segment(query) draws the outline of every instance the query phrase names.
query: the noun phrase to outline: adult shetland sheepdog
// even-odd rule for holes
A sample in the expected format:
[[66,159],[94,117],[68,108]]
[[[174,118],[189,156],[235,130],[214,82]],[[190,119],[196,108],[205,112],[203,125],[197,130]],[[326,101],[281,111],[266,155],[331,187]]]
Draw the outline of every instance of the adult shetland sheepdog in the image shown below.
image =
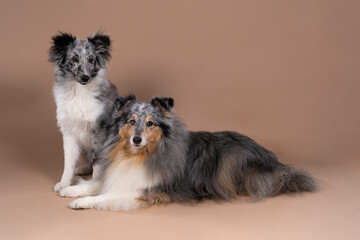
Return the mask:
[[[99,126],[98,122],[100,118],[109,118],[113,111],[113,102],[117,95],[116,87],[105,78],[106,70],[106,64],[110,57],[110,40],[109,36],[98,33],[89,37],[85,40],[81,40],[67,33],[60,33],[52,38],[53,42],[49,52],[50,57],[49,61],[55,64],[55,70],[56,80],[53,90],[57,108],[57,118],[58,124],[63,135],[64,153],[64,169],[61,180],[54,188],[56,192],[60,191],[60,195],[65,195],[69,196],[78,194],[65,189],[69,186],[75,173],[82,174],[91,173],[92,155],[93,149],[102,144],[97,142],[94,134]],[[89,167],[75,169],[76,163],[82,154],[88,161]]]
[[70,203],[70,207],[75,209],[94,208],[101,209],[130,211],[156,204],[175,202],[189,202],[210,199],[221,201],[233,199],[242,194],[247,194],[256,200],[284,193],[302,192],[307,191],[311,192],[316,190],[316,183],[309,174],[303,171],[294,169],[279,162],[274,154],[264,148],[251,139],[235,132],[191,132],[172,114],[173,98],[155,98],[150,102],[136,102],[134,95],[123,98],[118,98],[116,104],[119,114],[112,126],[108,127],[114,134],[110,136],[102,152],[107,161],[103,161],[103,177],[98,181],[84,182],[77,186],[73,186],[80,195],[93,195],[78,199]]

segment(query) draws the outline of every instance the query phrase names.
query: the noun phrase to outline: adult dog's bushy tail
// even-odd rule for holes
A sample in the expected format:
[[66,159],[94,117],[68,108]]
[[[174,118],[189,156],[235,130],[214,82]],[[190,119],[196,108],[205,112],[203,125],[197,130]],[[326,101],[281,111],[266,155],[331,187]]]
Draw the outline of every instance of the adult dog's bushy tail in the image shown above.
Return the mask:
[[283,164],[278,162],[273,168],[265,170],[265,169],[250,168],[246,170],[244,181],[244,187],[248,194],[253,198],[257,200],[266,197],[274,196],[280,194],[286,193],[305,192],[313,192],[317,190],[317,185],[315,181],[310,174],[302,170],[299,170]]

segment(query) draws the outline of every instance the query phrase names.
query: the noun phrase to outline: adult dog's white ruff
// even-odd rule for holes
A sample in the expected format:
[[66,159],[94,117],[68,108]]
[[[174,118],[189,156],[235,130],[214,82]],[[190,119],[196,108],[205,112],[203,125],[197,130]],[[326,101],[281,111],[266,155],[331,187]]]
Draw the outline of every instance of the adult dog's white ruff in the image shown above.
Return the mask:
[[[70,203],[70,208],[78,209],[95,208],[99,210],[110,210],[115,211],[119,210],[126,211],[130,211],[140,209],[143,203],[136,199],[141,197],[144,189],[148,189],[159,183],[159,179],[149,176],[143,164],[136,163],[136,157],[123,159],[119,156],[120,159],[118,164],[106,174],[105,180],[101,183],[96,180],[80,183],[82,184],[72,187],[66,188],[63,190],[72,189],[73,191],[64,192],[65,196],[73,197],[80,196],[88,196],[86,197],[77,199]],[[78,195],[74,194],[75,191]]]

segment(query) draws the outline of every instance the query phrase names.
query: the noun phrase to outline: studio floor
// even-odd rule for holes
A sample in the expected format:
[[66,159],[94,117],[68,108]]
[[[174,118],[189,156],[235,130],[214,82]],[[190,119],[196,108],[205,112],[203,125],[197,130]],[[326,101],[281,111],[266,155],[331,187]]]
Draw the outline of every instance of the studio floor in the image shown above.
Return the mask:
[[[2,179],[1,183],[0,212],[0,233],[2,239],[99,239],[105,238],[134,239],[273,239],[356,239],[359,233],[360,213],[360,178],[359,165],[349,163],[339,164],[320,165],[312,164],[306,165],[299,163],[300,166],[311,170],[318,180],[322,189],[318,193],[290,196],[281,196],[254,203],[243,199],[234,202],[219,204],[209,201],[193,206],[174,204],[163,206],[157,206],[131,213],[121,212],[111,212],[92,210],[71,210],[67,206],[72,199],[59,197],[52,189],[59,175],[59,171],[42,171],[30,166],[23,166],[14,162],[2,163],[1,171]],[[9,160],[15,156],[9,155],[4,157]]]

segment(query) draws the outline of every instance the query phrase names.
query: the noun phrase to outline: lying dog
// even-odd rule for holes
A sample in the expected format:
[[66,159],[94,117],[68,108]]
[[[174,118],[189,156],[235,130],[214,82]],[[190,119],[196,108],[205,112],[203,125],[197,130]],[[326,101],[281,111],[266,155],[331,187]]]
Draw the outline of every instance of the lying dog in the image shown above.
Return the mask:
[[316,183],[309,174],[303,171],[294,169],[279,162],[274,154],[264,148],[248,137],[235,132],[191,132],[172,114],[173,98],[155,98],[150,102],[136,102],[134,95],[123,98],[118,98],[116,105],[120,115],[108,129],[112,129],[106,144],[100,154],[107,161],[102,161],[102,174],[100,179],[81,183],[80,185],[69,187],[80,196],[88,196],[71,202],[70,207],[76,209],[91,208],[130,211],[156,204],[175,202],[195,202],[205,199],[211,199],[222,201],[233,199],[242,194],[247,194],[256,200],[285,193],[303,192],[307,191],[311,192],[316,190]]
[[[92,155],[93,149],[96,149],[97,142],[94,133],[98,125],[99,118],[106,118],[113,113],[113,101],[117,96],[117,92],[116,87],[105,78],[106,70],[106,64],[110,57],[110,37],[98,33],[83,40],[78,39],[70,34],[61,33],[52,38],[53,42],[49,52],[50,57],[49,61],[55,64],[55,70],[56,80],[53,90],[57,108],[57,118],[58,124],[63,135],[64,153],[64,170],[60,182],[55,185],[54,190],[57,192],[70,185],[74,174],[84,174],[91,173]],[[88,167],[79,168],[75,170],[75,166],[82,154],[89,163]]]

